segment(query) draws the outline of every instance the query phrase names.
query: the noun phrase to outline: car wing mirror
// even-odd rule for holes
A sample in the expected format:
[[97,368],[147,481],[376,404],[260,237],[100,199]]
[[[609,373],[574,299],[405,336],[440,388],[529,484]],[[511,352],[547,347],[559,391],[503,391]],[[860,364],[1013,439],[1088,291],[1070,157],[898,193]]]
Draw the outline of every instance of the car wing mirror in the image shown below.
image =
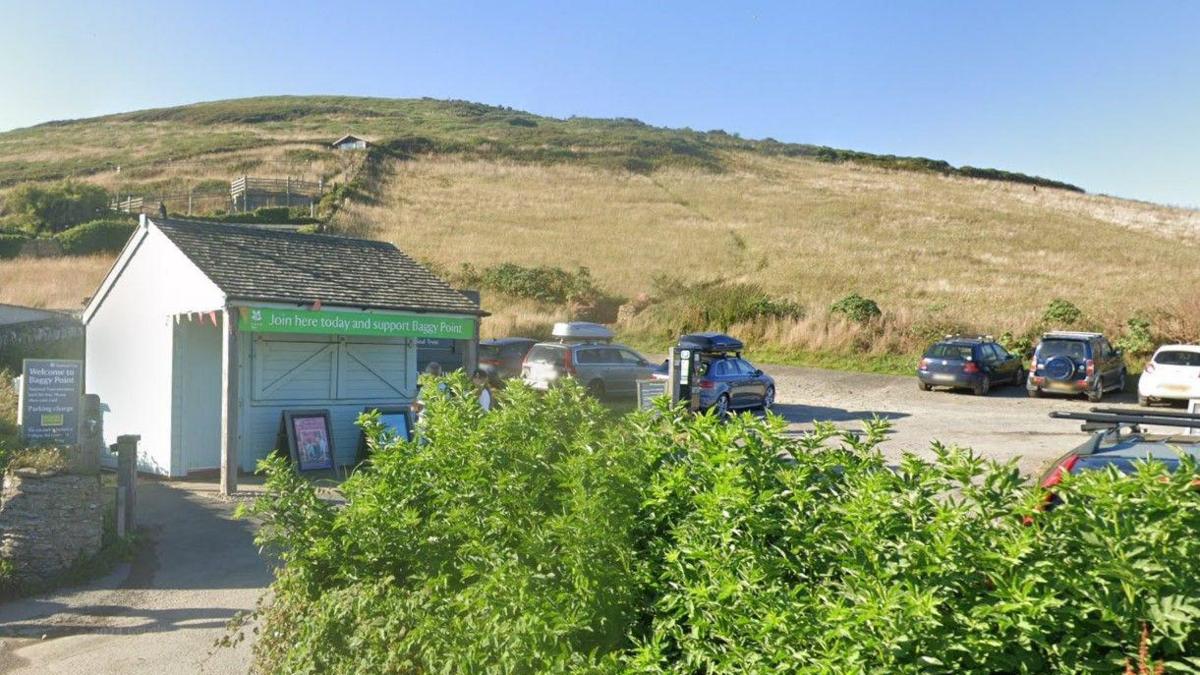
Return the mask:
[[755,377],[759,377],[763,375],[763,370],[757,368],[754,372]]

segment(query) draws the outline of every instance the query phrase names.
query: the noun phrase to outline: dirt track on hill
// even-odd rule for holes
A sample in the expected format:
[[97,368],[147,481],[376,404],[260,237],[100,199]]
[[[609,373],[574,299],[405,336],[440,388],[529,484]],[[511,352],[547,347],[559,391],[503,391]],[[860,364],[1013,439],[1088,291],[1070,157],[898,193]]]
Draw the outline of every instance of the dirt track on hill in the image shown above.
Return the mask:
[[[1074,421],[1049,419],[1048,412],[1055,410],[1085,411],[1090,406],[1084,398],[1028,398],[1023,388],[1007,387],[995,389],[986,397],[977,397],[965,392],[939,390],[919,392],[915,378],[853,373],[783,366],[764,366],[777,382],[776,413],[788,419],[798,432],[811,427],[813,420],[829,420],[848,430],[861,428],[861,421],[876,415],[890,419],[894,426],[883,446],[886,456],[897,459],[905,449],[931,459],[930,442],[936,439],[944,444],[969,447],[988,458],[1004,461],[1016,457],[1022,473],[1038,475],[1049,463],[1088,438]],[[1104,403],[1136,404],[1133,393],[1106,394]]]

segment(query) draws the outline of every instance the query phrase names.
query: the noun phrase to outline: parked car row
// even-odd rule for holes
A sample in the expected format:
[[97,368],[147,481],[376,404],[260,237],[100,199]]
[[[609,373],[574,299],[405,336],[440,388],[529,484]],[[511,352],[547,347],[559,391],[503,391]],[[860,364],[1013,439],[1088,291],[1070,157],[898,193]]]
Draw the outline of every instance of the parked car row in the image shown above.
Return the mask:
[[[479,345],[479,368],[496,383],[518,377],[536,389],[547,390],[556,382],[569,377],[581,382],[597,398],[627,397],[636,394],[638,380],[667,379],[667,363],[656,366],[632,348],[613,342],[614,334],[602,325],[585,322],[565,322],[554,325],[551,340],[540,342],[529,338],[513,337],[484,341]],[[681,336],[678,345],[699,353],[699,369],[696,375],[701,409],[712,409],[723,415],[735,410],[752,409],[770,409],[775,400],[775,381],[742,357],[743,343],[727,335],[716,333],[699,333]]]
[[[991,336],[949,336],[937,342],[928,349],[918,365],[917,374],[920,388],[927,392],[935,386],[969,389],[976,395],[984,395],[997,385],[1024,385],[1030,397],[1040,397],[1047,394],[1085,395],[1091,402],[1100,402],[1106,393],[1123,391],[1126,387],[1127,373],[1122,351],[1115,348],[1101,333],[1057,331],[1044,334],[1033,351],[1027,370],[1020,355],[1011,354]],[[1178,380],[1179,373],[1164,364],[1161,383],[1153,390],[1159,398],[1166,392],[1189,393]],[[1174,363],[1192,363],[1193,357],[1170,351]],[[1200,352],[1196,352],[1194,361],[1200,368]],[[1156,366],[1153,361],[1147,372],[1152,372]],[[1174,378],[1168,385],[1165,378]],[[1200,375],[1199,369],[1193,375]]]

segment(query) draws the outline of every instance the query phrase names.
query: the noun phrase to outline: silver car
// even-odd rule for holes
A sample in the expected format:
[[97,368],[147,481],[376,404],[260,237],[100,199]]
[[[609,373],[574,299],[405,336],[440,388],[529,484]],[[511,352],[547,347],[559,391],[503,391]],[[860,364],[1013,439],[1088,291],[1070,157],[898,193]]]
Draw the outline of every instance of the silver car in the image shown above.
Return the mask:
[[564,341],[536,343],[526,355],[522,367],[522,379],[536,389],[547,390],[558,380],[571,377],[582,383],[596,398],[635,396],[636,392],[636,382],[641,379],[648,379],[655,367],[637,352],[623,345],[606,342],[571,342]]

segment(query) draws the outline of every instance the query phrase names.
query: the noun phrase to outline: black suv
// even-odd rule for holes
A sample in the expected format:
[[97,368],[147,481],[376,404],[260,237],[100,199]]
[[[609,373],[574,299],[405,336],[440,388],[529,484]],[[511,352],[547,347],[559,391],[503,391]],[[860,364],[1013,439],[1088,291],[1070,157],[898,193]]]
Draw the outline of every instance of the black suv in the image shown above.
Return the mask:
[[1009,353],[990,336],[969,336],[953,335],[936,342],[926,351],[917,368],[919,388],[924,391],[929,391],[935,386],[970,389],[975,395],[986,395],[992,386],[1007,384],[1018,385],[1024,380],[1025,374],[1021,358]]
[[1039,397],[1046,393],[1085,394],[1090,402],[1099,402],[1105,393],[1111,391],[1119,392],[1125,390],[1126,370],[1122,351],[1114,348],[1102,334],[1089,332],[1051,332],[1044,335],[1038,345],[1030,364],[1027,388],[1030,397]]

